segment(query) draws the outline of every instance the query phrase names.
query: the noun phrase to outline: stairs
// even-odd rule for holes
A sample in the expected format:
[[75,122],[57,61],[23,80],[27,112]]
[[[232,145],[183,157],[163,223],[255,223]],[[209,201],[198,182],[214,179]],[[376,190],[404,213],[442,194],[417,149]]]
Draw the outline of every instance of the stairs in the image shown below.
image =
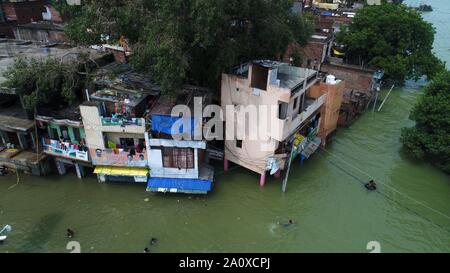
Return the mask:
[[301,153],[307,160],[318,148],[321,143],[321,139],[318,137],[317,137],[313,140],[308,142],[305,148]]

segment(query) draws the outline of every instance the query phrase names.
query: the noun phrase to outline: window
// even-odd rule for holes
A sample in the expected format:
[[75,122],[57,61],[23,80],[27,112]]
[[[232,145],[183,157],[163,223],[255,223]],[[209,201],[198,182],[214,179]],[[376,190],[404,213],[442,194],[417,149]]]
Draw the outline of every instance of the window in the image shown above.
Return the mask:
[[59,139],[59,137],[58,130],[56,128],[50,127],[50,138],[55,139],[53,140]]
[[61,136],[64,140],[65,141],[69,140],[68,128],[65,126],[61,126],[61,128],[60,126]]
[[236,140],[236,147],[238,148],[242,148],[242,140]]
[[145,139],[139,139],[138,144],[138,148],[137,152],[142,153],[145,148],[146,148]]
[[298,112],[299,113],[301,113],[304,109],[304,105],[305,93],[303,93],[300,97],[300,106]]
[[163,150],[163,166],[166,168],[191,169],[195,168],[194,167],[194,150],[191,148],[169,148],[165,147]]
[[268,73],[268,69],[262,66],[255,64],[252,65],[251,85],[252,88],[256,88],[262,90],[267,90]]
[[123,149],[127,150],[131,148],[134,148],[134,139],[132,138],[120,138],[120,145]]
[[80,143],[81,139],[80,129],[78,128],[72,128],[73,133],[74,137],[74,141]]
[[293,106],[293,110],[297,109],[299,97],[297,97],[294,99]]
[[278,104],[279,108],[278,118],[283,120],[286,119],[287,113],[288,104],[284,102],[280,102],[279,100]]

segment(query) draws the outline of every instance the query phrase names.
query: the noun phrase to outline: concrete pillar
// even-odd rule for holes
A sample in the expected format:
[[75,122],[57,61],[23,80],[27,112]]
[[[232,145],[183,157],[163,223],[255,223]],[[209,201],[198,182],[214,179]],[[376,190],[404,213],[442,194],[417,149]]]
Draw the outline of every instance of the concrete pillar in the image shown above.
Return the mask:
[[59,174],[61,175],[65,175],[66,173],[66,168],[64,164],[64,163],[57,161],[56,162],[56,166]]
[[77,175],[78,178],[81,179],[83,178],[84,174],[84,166],[81,165],[77,163],[75,163],[75,167]]
[[224,172],[227,172],[229,167],[228,161],[224,156]]
[[261,173],[260,180],[260,187],[264,187],[265,183],[266,176],[266,172],[265,171],[262,175]]
[[275,178],[280,178],[281,176],[281,170],[278,170],[274,175]]
[[196,147],[194,150],[194,169],[195,169],[197,174],[199,174],[199,165],[198,150]]

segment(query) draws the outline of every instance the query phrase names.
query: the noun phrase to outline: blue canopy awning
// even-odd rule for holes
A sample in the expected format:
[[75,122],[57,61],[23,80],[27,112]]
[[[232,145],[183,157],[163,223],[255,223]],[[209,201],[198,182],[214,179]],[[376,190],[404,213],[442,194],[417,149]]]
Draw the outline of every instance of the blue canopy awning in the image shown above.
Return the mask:
[[205,194],[212,189],[212,181],[203,179],[196,179],[174,178],[168,178],[152,177],[148,179],[147,191],[164,192],[171,192],[194,193],[201,193]]
[[[167,115],[152,115],[152,131],[159,132],[171,135],[172,133],[172,127],[179,119],[182,124],[179,128],[179,130],[175,133],[179,134],[190,133],[192,136],[194,131],[195,125],[195,120],[192,116],[192,118],[186,118]],[[186,122],[188,125],[190,119],[190,129],[189,126],[184,126]]]

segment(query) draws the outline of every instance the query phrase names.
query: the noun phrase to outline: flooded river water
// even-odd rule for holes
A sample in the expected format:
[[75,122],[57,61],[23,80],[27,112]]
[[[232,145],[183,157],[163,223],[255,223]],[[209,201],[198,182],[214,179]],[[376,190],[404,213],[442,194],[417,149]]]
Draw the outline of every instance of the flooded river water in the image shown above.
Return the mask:
[[[330,153],[321,151],[302,166],[298,163],[293,165],[286,193],[281,193],[281,180],[270,178],[263,190],[258,187],[258,175],[238,167],[225,174],[219,174],[213,192],[205,197],[193,197],[185,195],[166,195],[145,193],[145,185],[115,184],[99,184],[93,176],[79,181],[73,173],[64,176],[34,177],[21,174],[19,183],[14,187],[16,176],[0,177],[0,226],[10,224],[13,228],[6,243],[0,246],[0,252],[68,252],[65,230],[69,227],[75,230],[82,252],[142,252],[152,236],[158,238],[158,243],[152,248],[154,252],[368,252],[366,246],[369,241],[379,241],[382,252],[450,252],[450,193],[450,177],[428,164],[410,159],[403,151],[399,139],[401,127],[414,125],[408,118],[410,108],[421,92],[421,88],[405,87],[392,93],[381,112],[368,112],[349,128],[341,128],[327,148]],[[427,1],[436,10],[423,16],[437,27],[435,49],[439,57],[450,62],[450,34],[446,28],[450,22],[450,7],[445,0]],[[379,193],[367,191],[360,182],[368,180],[368,173],[380,182]],[[288,227],[280,225],[292,218],[296,223]],[[405,1],[416,5],[418,1]]]

